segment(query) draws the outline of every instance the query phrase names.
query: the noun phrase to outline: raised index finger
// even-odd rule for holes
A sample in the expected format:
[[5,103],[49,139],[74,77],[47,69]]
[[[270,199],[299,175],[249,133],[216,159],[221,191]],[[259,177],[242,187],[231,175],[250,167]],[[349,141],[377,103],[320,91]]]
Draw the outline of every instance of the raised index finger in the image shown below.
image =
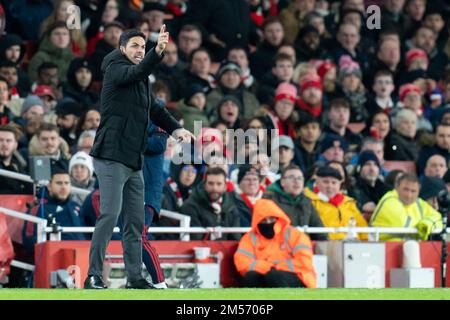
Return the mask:
[[166,26],[167,25],[163,24],[160,30],[160,34],[163,34],[165,32]]

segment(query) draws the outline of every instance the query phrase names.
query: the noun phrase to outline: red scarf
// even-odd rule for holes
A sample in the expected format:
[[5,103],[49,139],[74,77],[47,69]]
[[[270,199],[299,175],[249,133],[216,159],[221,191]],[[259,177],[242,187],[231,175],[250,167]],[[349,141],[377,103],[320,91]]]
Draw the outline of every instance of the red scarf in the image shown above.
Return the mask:
[[183,204],[183,200],[181,192],[178,187],[177,183],[170,177],[167,179],[167,183],[172,190],[175,194],[177,201],[178,208],[179,206],[180,208]]
[[317,106],[311,106],[305,102],[304,103],[303,99],[299,98],[297,101],[297,103],[299,107],[299,109],[310,113],[311,114],[315,117],[317,117],[321,115],[322,109],[322,105],[320,104]]
[[[247,194],[243,193],[240,193],[240,195],[248,207],[252,209],[253,211],[253,207],[255,205],[251,202],[250,198]],[[262,197],[263,190],[262,192],[261,187],[256,196],[257,200],[258,199]]]
[[280,120],[276,115],[271,112],[269,112],[269,117],[270,117],[275,128],[279,130],[279,135],[287,135],[294,139],[296,138],[296,131],[293,124],[289,119],[285,121]]
[[[332,204],[333,206],[337,207],[343,203],[345,197],[342,193],[338,193],[333,197],[328,200],[328,203]],[[317,194],[320,192],[317,186],[314,186],[313,191]]]
[[187,6],[185,5],[179,6],[172,2],[168,2],[166,6],[167,9],[175,16],[181,16],[185,14],[186,12]]

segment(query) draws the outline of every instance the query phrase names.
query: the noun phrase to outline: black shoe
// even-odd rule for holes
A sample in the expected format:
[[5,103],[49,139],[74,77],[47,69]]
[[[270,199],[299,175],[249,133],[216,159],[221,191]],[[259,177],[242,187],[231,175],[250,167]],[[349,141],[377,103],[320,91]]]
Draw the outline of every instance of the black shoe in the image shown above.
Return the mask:
[[143,278],[135,281],[127,281],[126,285],[126,289],[155,289],[153,285]]
[[84,284],[84,289],[107,289],[107,286],[105,285],[101,276],[88,276],[85,281]]

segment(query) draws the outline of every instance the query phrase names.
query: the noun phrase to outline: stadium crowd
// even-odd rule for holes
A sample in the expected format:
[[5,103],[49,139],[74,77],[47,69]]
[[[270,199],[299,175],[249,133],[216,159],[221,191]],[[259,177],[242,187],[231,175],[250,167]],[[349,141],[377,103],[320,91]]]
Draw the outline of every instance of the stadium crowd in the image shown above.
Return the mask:
[[[99,103],[102,80],[101,65],[104,57],[119,46],[119,37],[124,30],[135,28],[145,33],[148,49],[154,47],[162,24],[166,25],[171,37],[162,62],[149,78],[154,96],[186,127],[198,136],[191,149],[211,150],[209,161],[197,161],[194,151],[192,161],[175,165],[171,160],[181,149],[169,135],[151,124],[148,130],[146,202],[157,201],[151,208],[157,213],[161,208],[191,216],[191,226],[260,227],[259,221],[273,230],[275,224],[314,227],[360,226],[417,227],[420,240],[428,239],[432,230],[442,226],[437,201],[438,192],[450,188],[450,9],[446,2],[438,0],[289,0],[0,0],[0,169],[28,174],[30,156],[45,155],[52,158],[52,180],[39,194],[40,201],[27,212],[64,226],[94,226],[99,213],[99,192],[90,152],[100,120]],[[33,194],[32,184],[0,176],[0,194]],[[226,129],[253,129],[257,139],[246,139],[241,146],[235,147]],[[365,11],[369,3],[380,7],[380,28],[372,28],[369,21],[375,18]],[[25,245],[32,251],[35,234],[33,225],[25,224],[23,232]],[[261,199],[276,207],[268,218],[262,207],[254,214],[254,206]],[[223,234],[222,238],[197,233],[192,239],[242,239],[239,234]],[[346,234],[314,234],[311,240],[344,239]],[[161,216],[156,222],[156,226],[177,226],[177,221]],[[272,136],[264,133],[277,128],[280,136],[277,147],[271,146]],[[91,191],[89,196],[72,195],[71,186]],[[148,175],[157,161],[162,163],[162,175]],[[180,239],[178,234],[154,234],[155,239]],[[63,234],[63,239],[89,239],[85,234]],[[245,271],[248,257],[236,255],[236,261]],[[250,246],[250,235],[245,235],[240,247]],[[382,235],[384,240],[399,240],[398,236]],[[260,152],[262,144],[270,145],[266,153]],[[194,121],[202,121],[202,127],[195,130]],[[302,281],[308,285],[310,277],[306,272]],[[162,189],[162,199],[158,201],[158,189]],[[236,163],[239,155],[246,163]],[[272,165],[275,161],[280,165],[274,170]]]

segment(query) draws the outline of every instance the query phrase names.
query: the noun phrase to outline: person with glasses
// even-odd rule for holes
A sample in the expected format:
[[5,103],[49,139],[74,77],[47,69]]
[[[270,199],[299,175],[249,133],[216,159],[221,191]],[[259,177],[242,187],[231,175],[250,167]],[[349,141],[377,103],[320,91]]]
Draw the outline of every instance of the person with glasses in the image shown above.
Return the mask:
[[241,227],[251,227],[252,212],[254,205],[256,201],[262,198],[263,194],[263,189],[261,185],[261,178],[259,173],[257,169],[253,168],[250,164],[244,164],[239,167],[238,172],[238,183],[236,188],[236,192],[232,193],[235,204],[240,214]]
[[[281,179],[270,185],[262,197],[264,198],[273,200],[283,211],[290,218],[292,226],[324,227],[324,225],[316,210],[312,204],[311,200],[304,195],[304,176],[301,170],[298,166],[292,164],[283,169]],[[326,234],[311,234],[311,240],[327,240],[328,238]]]
[[[326,227],[348,227],[354,221],[357,227],[367,227],[367,223],[358,208],[356,201],[352,198],[345,195],[341,192],[341,187],[344,180],[340,172],[336,169],[329,166],[324,166],[319,168],[316,174],[316,180],[312,189],[306,188],[305,195],[310,198],[322,221]],[[346,233],[333,233],[328,237],[332,240],[341,240],[346,237]],[[367,239],[367,234],[359,234],[358,239],[363,240]]]

